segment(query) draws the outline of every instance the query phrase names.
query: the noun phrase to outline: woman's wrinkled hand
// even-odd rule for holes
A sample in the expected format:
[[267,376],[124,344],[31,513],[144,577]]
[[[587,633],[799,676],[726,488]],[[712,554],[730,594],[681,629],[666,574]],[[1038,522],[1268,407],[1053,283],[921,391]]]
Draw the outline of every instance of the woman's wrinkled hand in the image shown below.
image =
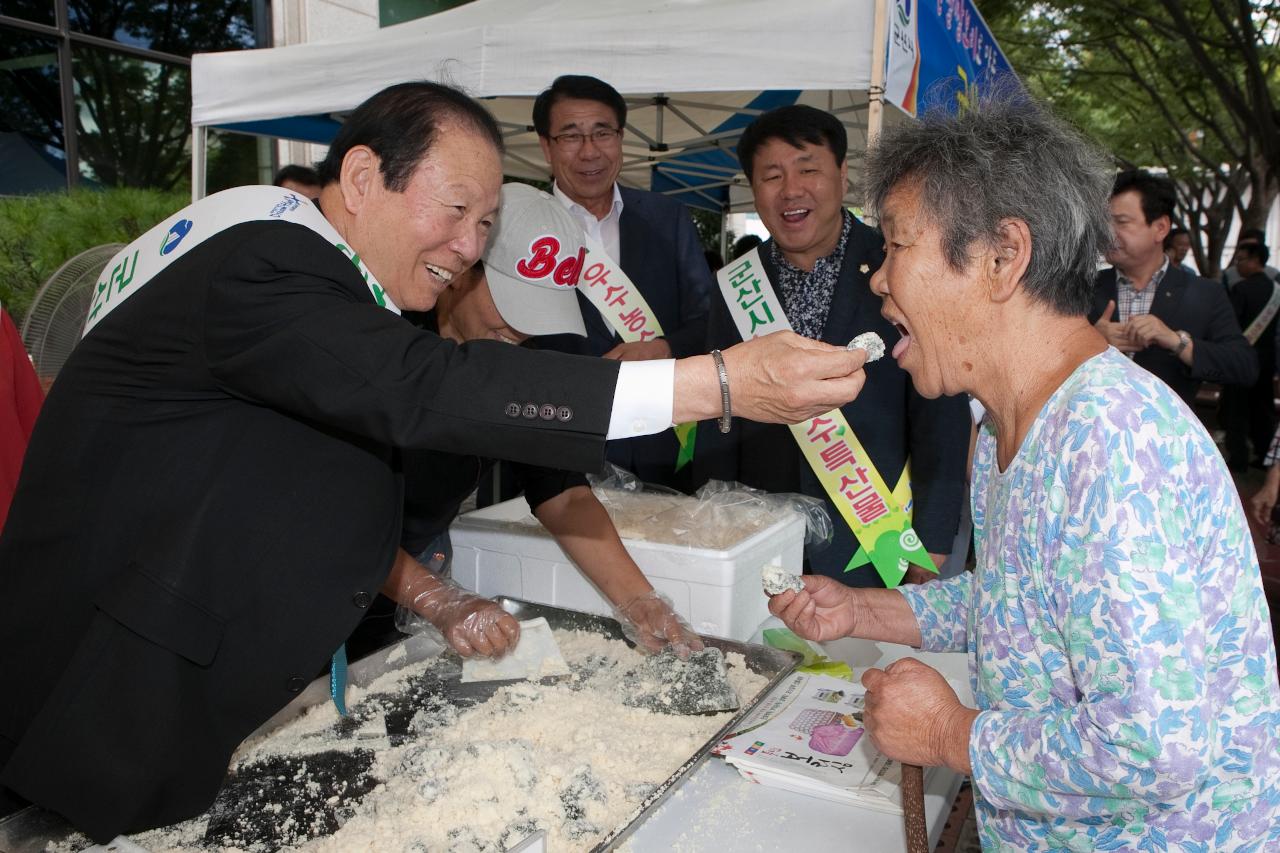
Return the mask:
[[863,674],[862,683],[866,690],[863,719],[868,734],[879,751],[889,757],[905,763],[923,766],[947,766],[959,772],[970,772],[968,753],[970,728],[978,712],[962,705],[955,692],[937,670],[915,659],[903,657],[883,669],[871,668]]

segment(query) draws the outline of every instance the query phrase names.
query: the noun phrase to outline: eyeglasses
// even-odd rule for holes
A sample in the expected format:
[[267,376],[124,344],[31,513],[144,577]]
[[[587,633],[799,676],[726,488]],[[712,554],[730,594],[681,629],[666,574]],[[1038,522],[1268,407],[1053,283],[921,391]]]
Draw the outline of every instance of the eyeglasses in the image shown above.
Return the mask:
[[558,145],[568,150],[575,150],[581,147],[588,138],[598,147],[610,144],[621,137],[621,129],[607,128],[598,128],[588,134],[573,132],[551,136],[552,140]]

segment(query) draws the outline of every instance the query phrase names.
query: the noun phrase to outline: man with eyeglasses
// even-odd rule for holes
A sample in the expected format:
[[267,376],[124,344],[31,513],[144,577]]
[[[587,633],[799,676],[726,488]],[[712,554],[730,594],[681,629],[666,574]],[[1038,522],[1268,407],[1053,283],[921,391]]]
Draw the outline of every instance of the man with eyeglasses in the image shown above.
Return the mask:
[[[584,75],[563,75],[536,98],[532,120],[554,179],[553,193],[579,221],[593,243],[616,265],[647,304],[651,322],[639,330],[642,340],[627,341],[626,329],[640,323],[635,299],[614,305],[615,295],[604,309],[583,304],[587,338],[567,335],[541,339],[538,346],[626,361],[681,357],[703,353],[708,305],[715,286],[691,218],[680,202],[662,194],[622,186],[617,182],[622,163],[627,104],[609,83]],[[606,458],[648,482],[689,490],[688,466],[677,471],[677,461],[692,448],[681,444],[674,430],[659,434],[609,442]],[[583,285],[605,296],[608,288],[616,288],[620,275],[596,287],[596,278],[584,274],[598,269],[588,258],[578,297],[588,302]],[[647,333],[654,322],[660,327],[660,334]]]

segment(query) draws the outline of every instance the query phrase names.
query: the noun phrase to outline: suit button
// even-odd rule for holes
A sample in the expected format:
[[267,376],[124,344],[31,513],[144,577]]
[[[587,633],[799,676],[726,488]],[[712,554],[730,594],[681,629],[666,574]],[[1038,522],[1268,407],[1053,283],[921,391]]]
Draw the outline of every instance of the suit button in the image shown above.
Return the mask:
[[516,418],[520,417],[521,411],[521,406],[515,402],[509,402],[505,408],[505,414],[511,418]]
[[544,404],[539,411],[540,418],[544,420],[553,420],[556,416],[556,408],[550,404]]
[[527,419],[534,419],[538,417],[539,407],[534,403],[527,403],[523,409],[523,416]]
[[573,420],[573,412],[571,408],[567,406],[560,406],[556,412],[556,417],[562,422],[567,422]]
[[371,602],[371,597],[369,593],[361,591],[353,595],[352,602],[356,607],[363,609],[368,607]]
[[299,693],[307,686],[307,680],[300,676],[295,676],[287,680],[286,689],[292,693]]

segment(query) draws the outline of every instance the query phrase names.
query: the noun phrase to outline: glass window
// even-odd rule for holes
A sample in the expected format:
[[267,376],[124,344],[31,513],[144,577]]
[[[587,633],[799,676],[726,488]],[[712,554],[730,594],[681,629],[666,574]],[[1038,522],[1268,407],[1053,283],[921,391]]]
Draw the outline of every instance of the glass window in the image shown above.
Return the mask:
[[72,30],[138,47],[184,56],[197,52],[218,51],[254,47],[253,16],[253,0],[118,0],[68,0],[69,23]]
[[0,195],[66,189],[64,142],[58,73],[56,41],[6,28],[0,28]]
[[189,135],[190,76],[188,68],[172,64],[152,62],[106,50],[75,44],[73,56],[77,111],[77,137],[81,174],[104,185],[146,187],[170,191],[189,181],[190,168]]
[[420,18],[470,3],[472,0],[379,0],[379,20],[380,26],[384,27]]
[[56,25],[54,0],[4,0],[3,4],[0,4],[0,13],[12,17],[35,22],[52,26]]
[[270,175],[264,180],[259,171],[260,150],[258,137],[244,134],[220,131],[211,128],[208,133],[206,188],[208,195],[235,186],[270,183]]

